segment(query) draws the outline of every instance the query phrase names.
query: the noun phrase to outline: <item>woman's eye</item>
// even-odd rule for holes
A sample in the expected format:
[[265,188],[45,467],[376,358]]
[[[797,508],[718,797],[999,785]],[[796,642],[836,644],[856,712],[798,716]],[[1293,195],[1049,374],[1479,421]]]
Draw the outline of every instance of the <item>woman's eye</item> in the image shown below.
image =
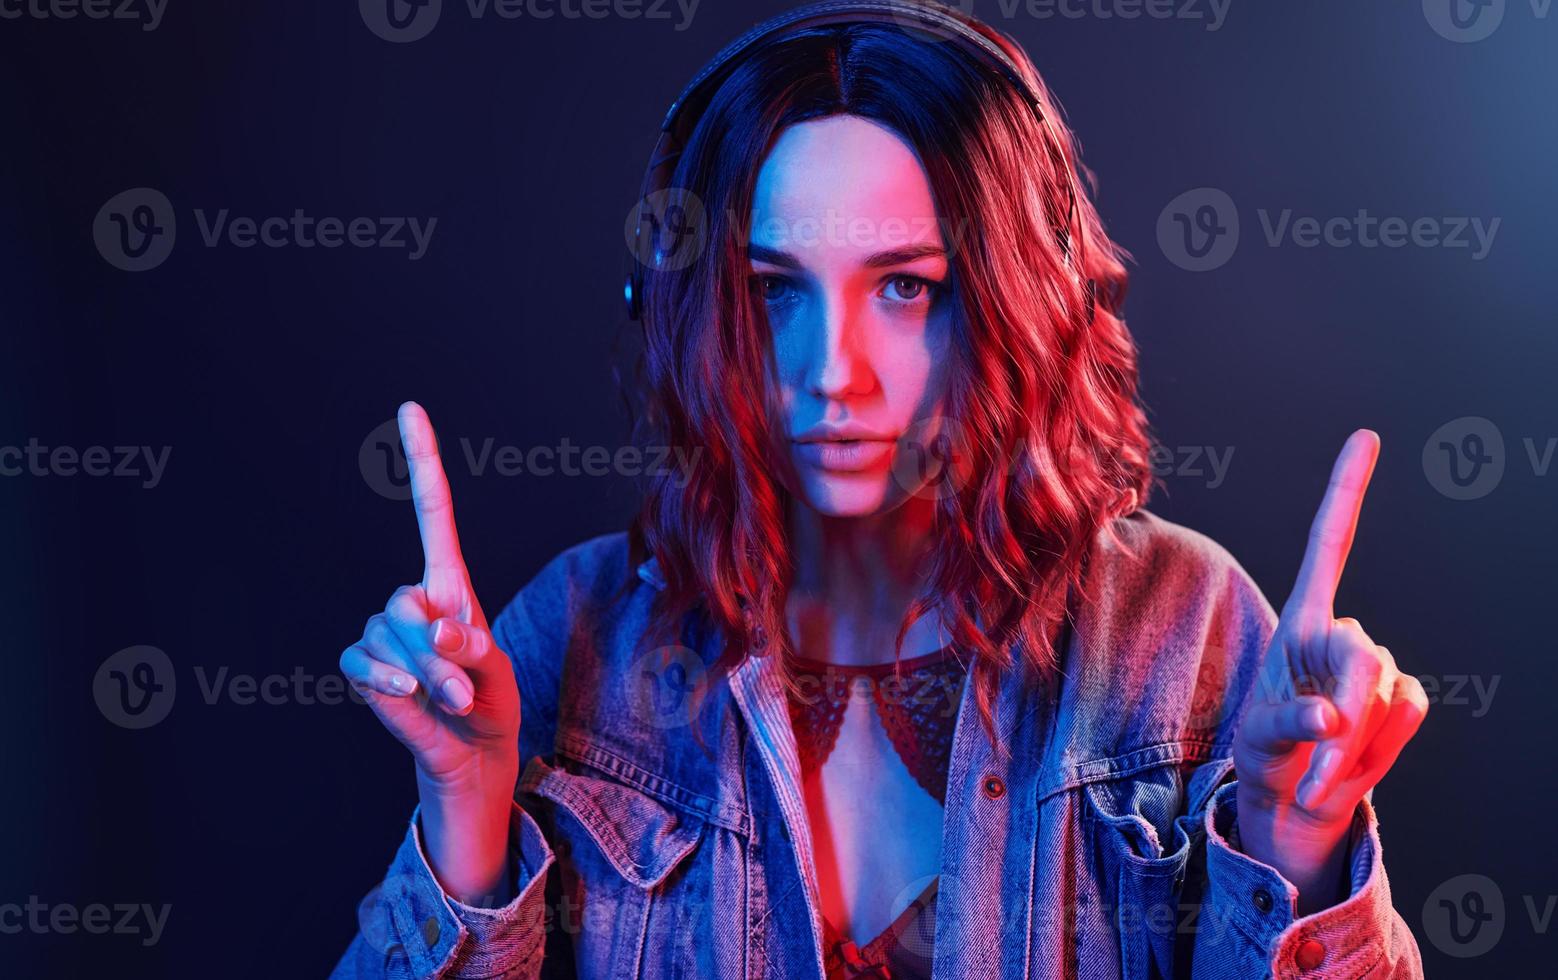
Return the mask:
[[884,292],[888,298],[897,302],[910,303],[922,301],[928,298],[933,284],[921,278],[913,276],[895,276],[887,282]]
[[782,302],[789,297],[790,283],[781,276],[759,274],[753,277],[753,284],[754,288],[765,302],[771,303]]

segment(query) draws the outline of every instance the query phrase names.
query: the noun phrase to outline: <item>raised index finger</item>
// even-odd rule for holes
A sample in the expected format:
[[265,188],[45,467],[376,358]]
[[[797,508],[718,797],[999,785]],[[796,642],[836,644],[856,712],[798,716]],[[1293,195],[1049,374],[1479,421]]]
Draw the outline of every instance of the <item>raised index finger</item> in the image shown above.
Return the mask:
[[454,520],[450,490],[442,465],[433,429],[425,410],[417,403],[409,401],[400,406],[397,417],[404,451],[408,462],[413,501],[416,511],[426,566],[425,580],[431,580],[435,571],[464,568]]
[[1360,429],[1353,432],[1343,447],[1334,465],[1325,495],[1313,522],[1304,559],[1288,604],[1292,612],[1322,612],[1328,620],[1331,616],[1335,594],[1354,536],[1363,500],[1379,451],[1379,436],[1371,430]]

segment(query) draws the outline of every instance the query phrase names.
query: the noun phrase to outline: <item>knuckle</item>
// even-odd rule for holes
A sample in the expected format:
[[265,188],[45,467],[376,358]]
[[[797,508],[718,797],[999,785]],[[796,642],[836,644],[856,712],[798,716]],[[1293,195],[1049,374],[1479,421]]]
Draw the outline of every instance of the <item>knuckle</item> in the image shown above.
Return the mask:
[[418,511],[424,514],[440,513],[451,506],[452,500],[451,492],[446,484],[439,483],[420,489],[415,496],[416,507]]
[[489,630],[473,627],[466,627],[467,631],[466,644],[474,658],[485,658],[495,650],[495,643]]
[[1330,550],[1341,542],[1341,535],[1330,524],[1328,520],[1322,519],[1312,527],[1309,536],[1309,543],[1319,551],[1325,552]]
[[1374,649],[1382,664],[1386,672],[1390,674],[1394,677],[1398,672],[1398,665],[1393,655],[1389,649],[1382,645],[1375,645]]
[[405,603],[411,601],[416,587],[411,585],[402,585],[393,591],[386,603],[386,611],[392,610]]
[[1379,694],[1385,680],[1383,666],[1378,659],[1370,655],[1365,654],[1356,661],[1356,668],[1358,686],[1362,689],[1359,693],[1365,697]]
[[422,660],[420,665],[430,690],[438,688],[445,680],[460,673],[459,669],[455,664],[436,655],[429,655]]
[[1361,647],[1371,647],[1375,646],[1366,631],[1358,620],[1349,616],[1332,620],[1331,629],[1334,633],[1340,633],[1345,643]]
[[388,645],[393,635],[389,620],[385,615],[380,614],[370,618],[364,632],[364,641],[371,647],[384,647]]
[[403,586],[393,593],[386,605],[385,614],[390,620],[398,624],[415,624],[423,618],[423,606],[418,597],[416,586]]
[[1363,648],[1363,661],[1367,668],[1377,680],[1390,680],[1393,684],[1395,668],[1394,660],[1384,648],[1368,642]]

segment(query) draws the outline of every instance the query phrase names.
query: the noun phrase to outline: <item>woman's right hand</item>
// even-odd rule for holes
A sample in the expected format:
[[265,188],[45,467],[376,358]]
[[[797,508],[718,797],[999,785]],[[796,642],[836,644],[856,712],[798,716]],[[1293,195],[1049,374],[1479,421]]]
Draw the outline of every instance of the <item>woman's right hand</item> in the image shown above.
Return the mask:
[[415,760],[420,798],[423,841],[432,870],[447,894],[472,906],[502,904],[508,900],[507,853],[509,824],[518,769],[519,696],[511,661],[495,643],[465,568],[454,521],[451,495],[429,419],[418,403],[406,402],[397,412],[425,559],[422,582],[397,588],[382,612],[369,617],[361,639],[342,652],[339,668],[391,733],[409,749]]

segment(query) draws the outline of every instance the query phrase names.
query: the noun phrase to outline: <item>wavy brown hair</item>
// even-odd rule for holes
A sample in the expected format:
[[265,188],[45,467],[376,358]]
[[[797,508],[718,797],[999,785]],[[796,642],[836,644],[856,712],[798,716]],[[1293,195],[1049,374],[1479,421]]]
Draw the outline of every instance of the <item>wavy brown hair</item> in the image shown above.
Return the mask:
[[[646,277],[638,420],[640,438],[701,453],[692,471],[650,478],[628,536],[634,563],[654,555],[666,580],[655,619],[674,635],[685,614],[698,609],[727,640],[711,672],[722,675],[744,657],[791,651],[784,609],[793,568],[785,530],[789,499],[770,432],[778,391],[765,313],[751,295],[746,233],[759,166],[781,131],[799,122],[839,114],[859,115],[892,129],[914,149],[926,171],[951,254],[952,359],[945,416],[952,419],[963,476],[937,498],[927,586],[905,616],[894,647],[899,657],[908,627],[925,612],[938,613],[970,661],[978,711],[988,733],[998,679],[1019,657],[1042,675],[1053,672],[1070,593],[1084,594],[1085,555],[1107,522],[1144,504],[1154,482],[1148,463],[1150,432],[1138,395],[1135,345],[1119,312],[1127,284],[1124,251],[1108,238],[1086,193],[1097,181],[1079,162],[1074,137],[1025,53],[1004,35],[968,19],[1017,61],[1047,108],[1053,137],[1019,90],[962,49],[889,24],[813,27],[773,39],[748,54],[713,94],[675,164],[671,185],[703,202],[706,218],[703,251],[683,268],[651,270]],[[1065,222],[1073,186],[1077,189],[1072,233],[1081,276],[1072,273],[1056,229]],[[1082,282],[1096,282],[1096,313],[1089,323]]]

